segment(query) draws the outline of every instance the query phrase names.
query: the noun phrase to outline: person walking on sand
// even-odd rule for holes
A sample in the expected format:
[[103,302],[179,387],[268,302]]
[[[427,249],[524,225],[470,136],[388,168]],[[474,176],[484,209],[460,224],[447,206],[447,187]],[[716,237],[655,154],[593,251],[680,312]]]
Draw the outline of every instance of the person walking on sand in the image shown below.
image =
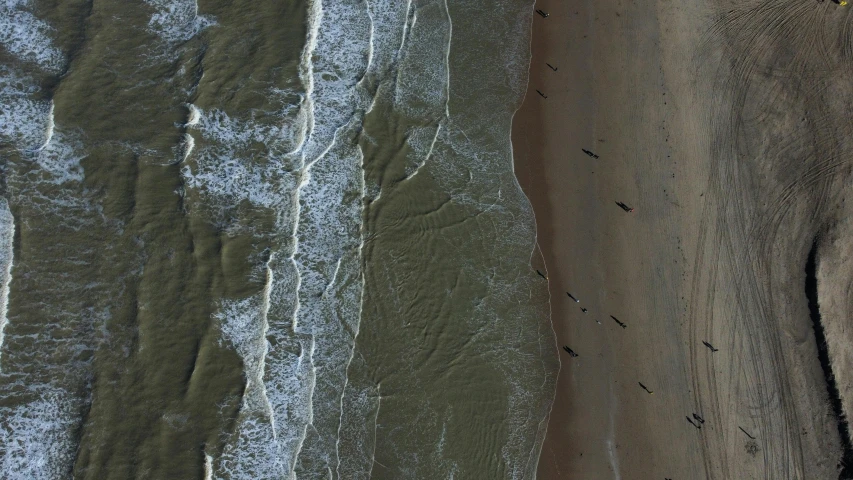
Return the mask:
[[622,202],[618,201],[617,200],[616,204],[625,211],[629,213],[633,213],[634,211],[635,210]]
[[536,13],[540,14],[543,18],[546,18],[550,16],[548,13],[543,11],[544,10],[538,9],[537,8]]
[[564,346],[563,348],[570,356],[574,358],[580,356],[570,348],[568,346]]
[[643,383],[639,382],[638,383],[647,393],[651,394],[655,393],[654,392],[647,388]]
[[570,293],[568,292],[566,292],[566,293],[570,299],[571,298],[574,302],[579,303],[579,300]]
[[538,89],[536,90],[538,94],[542,97],[546,99],[548,98],[547,95],[546,95],[539,90]]
[[686,420],[697,429],[701,429],[701,425],[695,422],[689,417],[685,416]]
[[598,159],[599,157],[600,156],[586,149],[582,149],[583,152],[589,156],[593,158]]
[[546,65],[552,69],[553,71],[557,71],[558,69],[558,68],[553,66],[549,63],[546,62]]

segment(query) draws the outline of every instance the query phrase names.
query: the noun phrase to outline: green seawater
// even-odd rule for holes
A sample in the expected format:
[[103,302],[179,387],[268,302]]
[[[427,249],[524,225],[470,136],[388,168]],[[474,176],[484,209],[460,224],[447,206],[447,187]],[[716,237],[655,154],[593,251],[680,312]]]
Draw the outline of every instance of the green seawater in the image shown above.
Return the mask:
[[149,0],[142,3],[24,0],[0,6],[0,156],[3,183],[0,217],[0,271],[6,312],[0,323],[0,476],[11,479],[466,478],[533,478],[558,370],[546,285],[529,265],[536,235],[532,211],[513,174],[509,128],[526,86],[532,5],[505,0],[483,12],[475,2],[262,1]]

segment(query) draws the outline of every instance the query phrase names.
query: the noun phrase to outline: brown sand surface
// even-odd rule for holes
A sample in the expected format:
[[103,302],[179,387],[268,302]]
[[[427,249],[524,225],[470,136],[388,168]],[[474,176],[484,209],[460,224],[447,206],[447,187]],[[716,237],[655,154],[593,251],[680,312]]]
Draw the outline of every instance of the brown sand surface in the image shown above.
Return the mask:
[[[516,174],[537,215],[538,240],[549,276],[553,321],[559,345],[569,345],[580,357],[563,355],[556,397],[538,469],[540,479],[836,479],[845,445],[819,356],[805,289],[808,252],[816,245],[818,300],[832,370],[846,412],[853,408],[852,285],[853,226],[846,198],[853,169],[853,17],[850,9],[810,0],[676,2],[660,0],[541,0],[535,6],[551,13],[547,20],[535,15],[529,90],[512,126]],[[699,430],[686,421],[694,412],[706,420]],[[636,208],[633,214],[620,210],[617,200]],[[597,153],[598,160],[584,155],[582,147]],[[567,290],[580,299],[579,304],[568,299]],[[703,340],[720,349],[712,353]],[[611,315],[628,325],[621,329]],[[655,392],[646,394],[639,381]]]

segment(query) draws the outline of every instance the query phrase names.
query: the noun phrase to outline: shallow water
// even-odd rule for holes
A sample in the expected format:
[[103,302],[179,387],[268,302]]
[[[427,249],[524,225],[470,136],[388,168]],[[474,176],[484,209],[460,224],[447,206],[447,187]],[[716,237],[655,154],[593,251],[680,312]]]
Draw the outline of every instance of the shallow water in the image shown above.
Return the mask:
[[0,7],[0,157],[3,167],[0,238],[0,465],[4,478],[532,478],[558,369],[545,286],[529,265],[535,232],[532,211],[513,177],[509,125],[525,89],[531,7],[506,0],[487,13],[472,2],[238,1],[149,0],[134,4],[9,0]]

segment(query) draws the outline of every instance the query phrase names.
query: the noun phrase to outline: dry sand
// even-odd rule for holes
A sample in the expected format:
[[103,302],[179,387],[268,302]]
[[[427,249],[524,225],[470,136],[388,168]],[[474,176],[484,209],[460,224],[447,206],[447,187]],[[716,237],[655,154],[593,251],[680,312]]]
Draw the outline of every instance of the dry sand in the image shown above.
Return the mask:
[[[553,321],[560,345],[570,345],[580,356],[563,355],[558,390],[539,464],[539,479],[836,479],[844,448],[821,364],[805,291],[807,257],[815,243],[819,302],[832,365],[846,411],[853,407],[853,376],[851,264],[853,226],[849,221],[853,126],[848,116],[853,102],[853,23],[850,9],[810,0],[676,2],[647,0],[542,0],[535,6],[551,13],[546,20],[535,14],[529,91],[514,121],[513,141],[517,175],[536,212],[539,242],[549,276]],[[686,421],[695,411],[706,420],[699,430]],[[614,202],[623,201],[637,210],[629,215]],[[583,155],[582,147],[597,153],[599,160]],[[714,353],[701,344],[704,339],[720,350]],[[567,290],[582,301],[577,305],[565,295]],[[621,329],[610,315],[628,324]],[[639,381],[655,392],[647,395]]]

